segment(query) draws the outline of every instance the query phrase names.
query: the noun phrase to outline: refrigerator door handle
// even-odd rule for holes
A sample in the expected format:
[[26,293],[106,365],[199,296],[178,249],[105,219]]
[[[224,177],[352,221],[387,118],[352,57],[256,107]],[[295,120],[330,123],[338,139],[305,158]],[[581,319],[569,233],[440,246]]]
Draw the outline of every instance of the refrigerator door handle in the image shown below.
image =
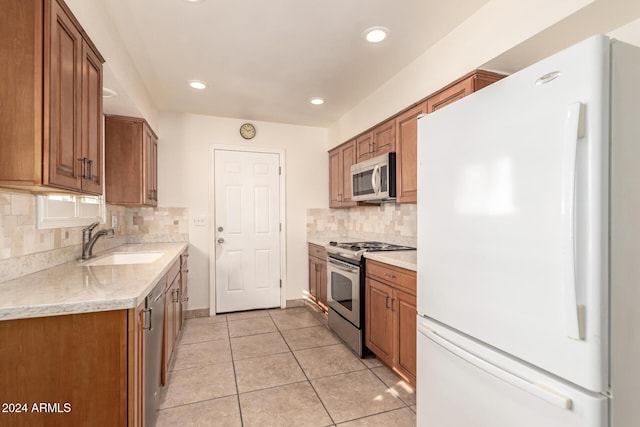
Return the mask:
[[584,306],[578,304],[577,297],[575,232],[576,222],[576,181],[577,169],[576,160],[578,139],[584,138],[584,109],[582,103],[576,102],[568,106],[565,124],[562,165],[563,176],[562,181],[562,204],[561,209],[563,225],[562,251],[564,271],[563,275],[566,331],[569,338],[580,340],[584,339]]
[[572,408],[572,400],[547,386],[534,383],[502,369],[459,347],[453,343],[442,337],[435,331],[423,322],[418,321],[418,332],[421,333],[438,345],[479,369],[483,370],[489,374],[550,403],[562,409],[569,410]]

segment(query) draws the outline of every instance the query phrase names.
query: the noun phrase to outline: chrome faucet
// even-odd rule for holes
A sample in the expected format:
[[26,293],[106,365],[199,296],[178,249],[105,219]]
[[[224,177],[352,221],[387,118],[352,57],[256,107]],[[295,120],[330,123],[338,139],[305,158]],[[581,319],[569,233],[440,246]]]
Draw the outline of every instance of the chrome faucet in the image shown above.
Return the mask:
[[99,222],[95,222],[90,225],[82,230],[82,260],[89,260],[92,256],[92,249],[98,238],[105,235],[114,236],[115,232],[113,228],[109,229],[99,230],[96,234],[92,236],[93,229],[99,225]]

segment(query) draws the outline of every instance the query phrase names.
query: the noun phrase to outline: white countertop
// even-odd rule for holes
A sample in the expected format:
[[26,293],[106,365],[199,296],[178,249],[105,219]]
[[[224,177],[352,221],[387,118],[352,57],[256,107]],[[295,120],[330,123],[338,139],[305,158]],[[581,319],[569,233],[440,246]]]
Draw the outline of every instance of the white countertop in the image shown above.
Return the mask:
[[94,259],[113,252],[165,252],[158,260],[147,264],[138,264],[87,266],[91,261],[74,261],[6,282],[0,284],[0,320],[4,320],[90,312],[135,308],[165,275],[188,245],[187,241],[178,243],[157,243],[129,244],[113,248],[98,254]]
[[365,252],[364,256],[365,258],[414,271],[417,271],[417,250],[408,250],[406,251],[393,251],[371,252]]

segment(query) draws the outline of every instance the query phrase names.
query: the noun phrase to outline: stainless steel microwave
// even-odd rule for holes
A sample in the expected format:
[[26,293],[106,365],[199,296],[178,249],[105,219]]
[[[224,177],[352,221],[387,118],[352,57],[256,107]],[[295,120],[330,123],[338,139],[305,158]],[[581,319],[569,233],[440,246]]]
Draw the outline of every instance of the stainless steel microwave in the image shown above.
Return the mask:
[[390,152],[353,165],[351,167],[352,201],[382,202],[396,200],[396,152]]

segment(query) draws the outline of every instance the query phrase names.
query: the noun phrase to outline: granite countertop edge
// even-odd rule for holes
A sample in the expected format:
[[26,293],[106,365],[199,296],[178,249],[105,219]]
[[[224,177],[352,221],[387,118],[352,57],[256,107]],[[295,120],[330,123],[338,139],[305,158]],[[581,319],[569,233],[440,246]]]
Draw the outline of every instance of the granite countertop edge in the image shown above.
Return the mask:
[[[153,243],[127,244],[115,247],[96,255],[92,260],[86,261],[77,260],[24,276],[0,284],[0,321],[104,311],[128,309],[137,307],[154,287],[165,277],[169,270],[188,246],[188,241],[175,243]],[[162,256],[154,262],[145,264],[101,265],[91,266],[87,265],[96,259],[116,252],[163,252]]]

